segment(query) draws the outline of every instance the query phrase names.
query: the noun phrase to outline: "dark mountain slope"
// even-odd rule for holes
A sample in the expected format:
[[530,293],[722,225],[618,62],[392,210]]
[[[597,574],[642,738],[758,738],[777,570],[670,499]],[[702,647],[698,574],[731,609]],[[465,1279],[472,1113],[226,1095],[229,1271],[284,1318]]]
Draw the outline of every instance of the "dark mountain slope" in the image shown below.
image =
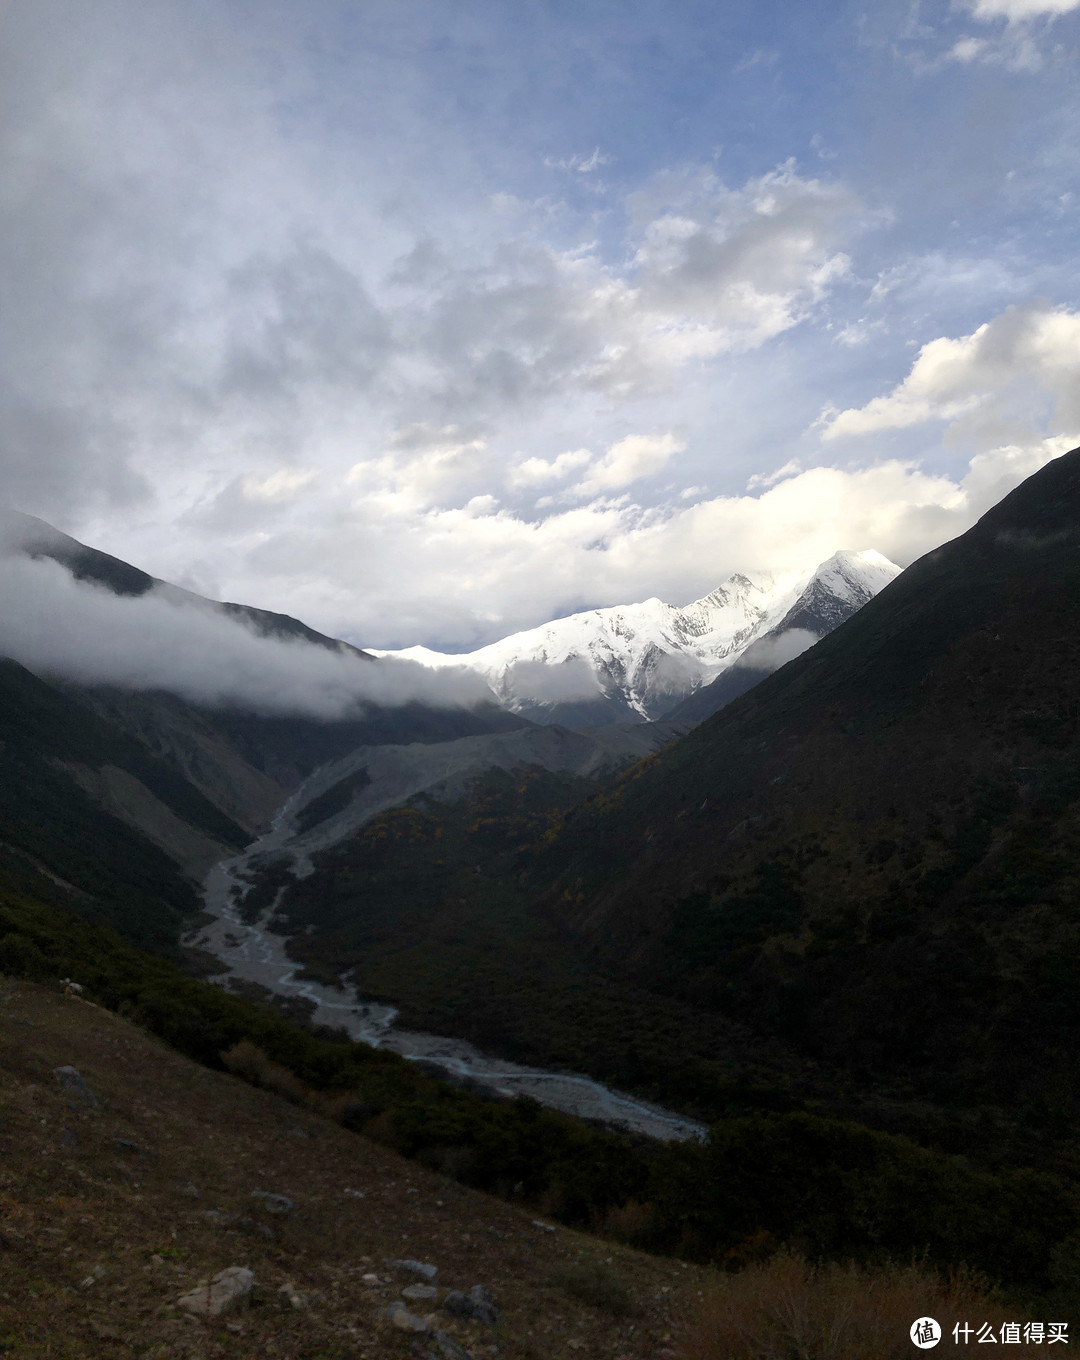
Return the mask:
[[1047,466],[993,509],[968,534],[923,558],[840,628],[669,749],[637,766],[610,797],[583,806],[531,871],[544,913],[597,951],[610,967],[783,1037],[806,1052],[867,1078],[902,1074],[943,1095],[1028,1101],[1035,1119],[1074,1103],[1080,1084],[1080,449]]
[[[153,947],[174,948],[180,924],[199,908],[195,883],[212,863],[250,841],[306,775],[317,766],[362,744],[436,741],[528,725],[492,704],[476,710],[368,706],[352,717],[338,721],[198,706],[168,692],[85,685],[33,674],[13,660],[0,658],[0,845],[8,848],[0,867],[0,883],[31,865],[77,887],[87,913],[114,925],[130,938]],[[155,579],[139,569],[86,546],[33,518],[5,511],[0,527],[4,550],[53,559],[78,580],[92,582],[120,596],[140,596],[153,589],[203,609],[222,612],[260,634],[357,654],[374,666],[381,663],[286,616],[204,600]]]
[[0,877],[3,882],[35,865],[79,889],[76,898],[87,916],[109,923],[138,942],[163,949],[174,945],[181,922],[199,908],[194,884],[185,872],[247,842],[247,834],[199,791],[137,741],[108,724],[68,696],[11,661],[0,661],[0,841],[5,851]]

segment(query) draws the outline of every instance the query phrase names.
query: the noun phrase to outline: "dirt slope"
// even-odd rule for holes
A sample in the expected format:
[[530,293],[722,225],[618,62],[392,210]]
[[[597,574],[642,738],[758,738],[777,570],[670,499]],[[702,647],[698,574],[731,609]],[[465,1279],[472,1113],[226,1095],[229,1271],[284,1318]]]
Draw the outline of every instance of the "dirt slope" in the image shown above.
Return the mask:
[[[710,1279],[709,1272],[644,1255],[563,1229],[544,1230],[524,1211],[463,1188],[283,1099],[188,1062],[118,1016],[44,987],[0,978],[0,1353],[35,1359],[282,1357],[298,1360],[377,1360],[442,1353],[430,1340],[398,1333],[380,1315],[410,1281],[385,1265],[387,1258],[412,1258],[437,1265],[441,1290],[484,1284],[503,1312],[495,1327],[440,1315],[438,1327],[473,1359],[494,1354],[510,1360],[556,1360],[560,1357],[648,1360],[679,1355],[685,1317]],[[213,1323],[190,1320],[172,1305],[197,1282],[231,1265],[249,1267],[258,1282],[253,1306]],[[54,1068],[75,1066],[99,1101],[95,1108],[63,1089]],[[296,1207],[286,1215],[268,1213],[252,1191],[286,1194]],[[305,1302],[297,1308],[278,1290],[288,1281]]]

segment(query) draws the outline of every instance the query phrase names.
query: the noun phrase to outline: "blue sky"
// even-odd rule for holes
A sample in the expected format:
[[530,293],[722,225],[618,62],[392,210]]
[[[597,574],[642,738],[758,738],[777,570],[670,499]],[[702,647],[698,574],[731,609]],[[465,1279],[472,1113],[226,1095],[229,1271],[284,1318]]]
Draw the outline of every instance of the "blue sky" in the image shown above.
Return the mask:
[[1076,244],[1079,0],[959,0],[955,3],[495,3],[491,0],[283,3],[276,0],[0,1],[0,254],[0,499],[195,590],[288,611],[361,644],[465,649],[569,610],[656,596],[684,604],[736,569],[811,566],[839,548],[877,548],[903,564],[961,530],[1022,477],[1080,440],[1080,314]]

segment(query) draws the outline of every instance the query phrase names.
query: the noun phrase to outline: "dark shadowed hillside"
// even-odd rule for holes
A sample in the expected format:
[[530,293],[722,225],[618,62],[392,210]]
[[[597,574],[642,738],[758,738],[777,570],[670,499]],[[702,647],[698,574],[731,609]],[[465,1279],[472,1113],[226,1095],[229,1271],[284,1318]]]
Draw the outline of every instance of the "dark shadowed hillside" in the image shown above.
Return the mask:
[[[252,839],[315,766],[363,745],[440,741],[529,725],[491,703],[473,708],[435,708],[415,702],[394,707],[358,703],[348,717],[330,718],[199,704],[162,690],[87,684],[33,672],[2,654],[0,647],[0,844],[6,856],[0,883],[19,865],[34,865],[74,886],[86,915],[111,923],[132,939],[155,948],[174,949],[181,925],[199,910],[196,882],[210,865]],[[319,649],[351,653],[375,667],[381,663],[284,615],[205,600],[161,582],[137,568],[80,543],[39,520],[5,510],[0,529],[6,552],[53,559],[77,581],[87,581],[120,597],[138,597],[154,589],[199,609],[235,618],[237,628]]]
[[836,631],[666,751],[636,766],[609,797],[596,798],[573,814],[532,874],[543,912],[619,972],[775,1035],[863,1080],[900,1076],[943,1100],[984,1098],[1021,1108],[1035,1125],[1062,1120],[1077,1098],[1080,976],[1080,478],[1080,449],[1049,465],[1005,499],[964,536],[923,558]]

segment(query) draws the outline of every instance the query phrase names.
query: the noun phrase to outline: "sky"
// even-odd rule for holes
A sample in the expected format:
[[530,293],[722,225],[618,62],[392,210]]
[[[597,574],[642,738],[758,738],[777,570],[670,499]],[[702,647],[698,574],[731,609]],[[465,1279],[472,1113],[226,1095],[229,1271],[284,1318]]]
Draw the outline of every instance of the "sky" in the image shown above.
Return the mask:
[[685,605],[737,570],[806,570],[840,549],[878,549],[902,566],[961,531],[1022,478],[1080,441],[1080,274],[1074,222],[1080,183],[1080,0],[933,0],[865,6],[841,0],[574,0],[94,0],[0,0],[0,500],[192,591],[290,613],[360,646],[467,650],[575,610],[657,597]]

